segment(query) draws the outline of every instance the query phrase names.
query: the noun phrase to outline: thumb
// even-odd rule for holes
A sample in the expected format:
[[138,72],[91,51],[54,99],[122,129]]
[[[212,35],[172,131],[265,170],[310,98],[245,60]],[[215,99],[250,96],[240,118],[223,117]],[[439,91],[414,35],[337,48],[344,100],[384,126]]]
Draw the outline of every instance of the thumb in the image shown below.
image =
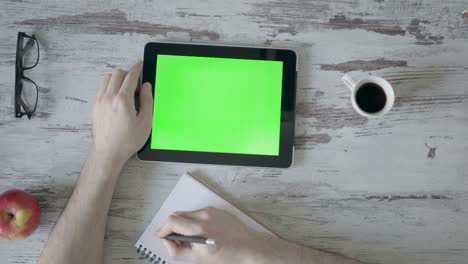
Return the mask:
[[153,104],[152,86],[149,82],[145,82],[142,86],[140,90],[139,102],[140,106],[138,115],[138,119],[145,124],[148,124],[149,127],[151,127],[152,112]]

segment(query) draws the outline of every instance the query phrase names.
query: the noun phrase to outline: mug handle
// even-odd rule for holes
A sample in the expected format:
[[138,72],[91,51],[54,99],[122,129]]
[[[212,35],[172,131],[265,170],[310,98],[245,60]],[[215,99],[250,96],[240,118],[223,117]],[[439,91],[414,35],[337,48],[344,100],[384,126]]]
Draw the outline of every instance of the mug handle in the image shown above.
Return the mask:
[[342,80],[348,88],[352,91],[353,91],[356,85],[356,82],[349,76],[351,75],[345,74],[342,78]]

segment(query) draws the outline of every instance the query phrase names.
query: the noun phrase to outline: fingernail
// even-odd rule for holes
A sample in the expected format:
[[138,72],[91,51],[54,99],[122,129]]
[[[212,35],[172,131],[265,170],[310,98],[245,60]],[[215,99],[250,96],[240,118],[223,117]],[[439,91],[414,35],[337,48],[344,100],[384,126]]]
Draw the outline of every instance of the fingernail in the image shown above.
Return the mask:
[[146,89],[150,89],[151,88],[151,84],[147,82],[143,84],[143,88]]

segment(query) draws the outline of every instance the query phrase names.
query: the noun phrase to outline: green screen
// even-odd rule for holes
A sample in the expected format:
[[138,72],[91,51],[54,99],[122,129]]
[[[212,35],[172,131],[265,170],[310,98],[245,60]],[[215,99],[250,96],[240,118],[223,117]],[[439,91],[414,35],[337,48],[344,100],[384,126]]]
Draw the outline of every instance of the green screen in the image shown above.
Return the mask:
[[151,142],[151,149],[212,152],[223,153],[248,154],[279,156],[282,77],[283,62],[278,61],[272,61],[186,56],[165,55],[157,55],[153,124]]

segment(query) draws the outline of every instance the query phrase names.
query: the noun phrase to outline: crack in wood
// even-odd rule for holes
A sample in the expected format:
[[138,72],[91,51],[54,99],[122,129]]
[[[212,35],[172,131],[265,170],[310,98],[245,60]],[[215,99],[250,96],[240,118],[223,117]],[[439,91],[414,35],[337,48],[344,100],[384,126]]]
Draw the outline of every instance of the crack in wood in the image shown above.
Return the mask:
[[407,67],[408,62],[403,60],[391,60],[383,58],[372,60],[358,60],[348,61],[336,64],[324,64],[320,65],[320,70],[347,72],[360,70],[361,71],[370,71],[379,70],[387,68],[398,67]]
[[316,23],[314,20],[321,19],[326,19],[326,15],[330,5],[326,2],[320,1],[294,0],[277,0],[273,1],[268,1],[252,4],[255,8],[245,13],[241,14],[252,19],[252,21],[259,24],[261,28],[269,30],[267,34],[268,38],[264,40],[264,45],[270,45],[279,34],[289,34],[293,36],[297,34],[302,29]]
[[427,20],[412,19],[405,29],[398,25],[398,21],[381,19],[370,19],[366,20],[359,18],[350,19],[343,14],[337,14],[325,24],[334,29],[361,29],[372,32],[393,36],[403,36],[407,33],[415,37],[417,41],[414,43],[418,45],[423,45],[442,44],[445,37],[441,35],[433,35],[428,33],[424,25],[430,24],[431,23]]
[[46,94],[50,92],[51,89],[50,88],[42,87],[38,87],[39,92],[42,93]]
[[406,29],[409,34],[414,36],[415,37],[417,41],[415,44],[422,45],[442,44],[444,39],[444,37],[440,35],[431,35],[430,33],[426,33],[423,25],[426,24],[430,24],[430,22],[426,20],[412,19]]
[[428,149],[427,158],[432,159],[434,159],[436,155],[436,153],[437,147],[430,147],[426,142],[425,145]]
[[365,196],[365,199],[368,200],[388,201],[405,200],[422,200],[426,199],[443,200],[451,200],[453,199],[449,197],[444,195],[434,194],[427,195],[423,194],[425,195],[375,195]]
[[64,205],[69,198],[75,186],[59,185],[52,187],[36,187],[25,189],[25,191],[31,193],[38,201],[43,211],[55,212],[59,207],[61,211]]
[[43,129],[48,131],[59,132],[69,132],[73,133],[84,132],[91,132],[92,130],[92,128],[88,126],[89,127],[76,127],[65,125],[67,126],[56,126],[40,127],[40,129]]
[[262,173],[262,177],[267,178],[277,178],[281,176],[282,175],[282,171],[281,170],[277,170],[273,169],[274,170],[267,170]]
[[408,106],[415,106],[419,107],[437,105],[444,105],[459,104],[468,101],[468,95],[460,94],[449,95],[434,97],[436,96],[408,96],[398,97],[398,99],[395,103],[396,108],[397,107],[405,105]]
[[105,67],[113,69],[117,68],[117,65],[112,64],[108,63],[107,64],[106,62]]
[[38,111],[37,111],[33,114],[33,118],[35,117],[41,119],[47,119],[51,117],[51,114],[46,112]]
[[292,194],[288,194],[287,197],[290,198],[305,198],[309,196],[307,194],[299,193],[290,193]]
[[405,30],[398,25],[397,26],[397,21],[386,20],[382,19],[373,19],[365,20],[360,18],[356,18],[352,19],[348,18],[343,14],[337,14],[325,24],[333,29],[362,29],[368,31],[393,36],[401,36],[405,35]]
[[209,15],[203,14],[199,14],[194,11],[193,9],[189,8],[178,8],[176,12],[176,15],[182,18],[191,17],[198,17],[196,18],[203,17],[212,17]]
[[323,133],[319,133],[317,134],[307,135],[295,136],[294,140],[294,144],[295,148],[299,150],[306,149],[311,149],[315,146],[321,144],[325,144],[329,143],[332,139],[330,135]]
[[346,127],[358,127],[363,125],[367,123],[368,119],[356,113],[350,109],[333,107],[318,106],[316,103],[310,102],[298,102],[296,108],[296,113],[297,117],[304,118],[314,118],[313,124],[316,129],[340,129]]
[[288,219],[296,221],[300,221],[307,222],[313,224],[324,225],[337,222],[335,221],[337,220],[318,217],[313,217],[309,218],[305,216],[299,216],[280,214],[273,214],[266,212],[249,210],[248,213],[251,214],[260,215],[260,216],[268,218],[269,223],[270,222],[275,222],[282,223],[284,219]]
[[86,103],[89,101],[78,98],[69,96],[66,96],[65,99],[68,100],[74,101],[82,103]]
[[76,15],[66,15],[42,19],[31,19],[13,22],[16,25],[28,25],[36,27],[57,28],[76,31],[82,33],[99,34],[103,33],[108,34],[114,34],[135,33],[151,35],[161,35],[166,37],[169,32],[180,32],[189,34],[191,39],[203,39],[216,40],[220,37],[217,32],[206,30],[197,30],[189,28],[144,22],[145,21],[128,20],[126,13],[118,9],[113,9],[108,11],[89,13],[84,13]]

